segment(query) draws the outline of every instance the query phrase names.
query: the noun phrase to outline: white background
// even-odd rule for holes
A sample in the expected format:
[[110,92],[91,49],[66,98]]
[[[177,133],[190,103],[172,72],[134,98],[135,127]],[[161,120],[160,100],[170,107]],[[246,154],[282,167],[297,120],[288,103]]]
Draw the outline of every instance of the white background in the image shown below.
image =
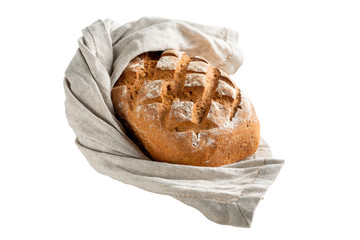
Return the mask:
[[[0,71],[1,75],[0,92],[0,239],[232,239],[359,239],[360,208],[359,185],[360,159],[359,155],[360,49],[360,8],[355,1],[194,1],[103,1],[8,1],[0,5]],[[91,168],[74,143],[75,136],[65,117],[63,88],[62,83],[65,70],[77,48],[77,39],[82,35],[81,30],[98,19],[110,18],[123,24],[146,15],[180,19],[206,24],[228,27],[239,31],[239,45],[245,56],[245,62],[233,78],[252,100],[261,123],[262,135],[272,147],[274,157],[287,160],[277,179],[257,208],[252,227],[247,229],[218,225],[208,220],[199,212],[170,197],[150,193],[99,174]]]

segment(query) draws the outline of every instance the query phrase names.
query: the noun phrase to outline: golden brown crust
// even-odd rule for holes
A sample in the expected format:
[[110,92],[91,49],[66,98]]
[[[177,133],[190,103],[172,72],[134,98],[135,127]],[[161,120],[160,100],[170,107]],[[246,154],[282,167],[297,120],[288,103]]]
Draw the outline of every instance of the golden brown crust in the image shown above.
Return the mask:
[[117,113],[129,135],[151,159],[164,162],[200,166],[219,166],[239,161],[253,154],[257,149],[260,139],[259,123],[252,105],[246,96],[236,86],[227,74],[209,64],[207,60],[200,57],[191,58],[184,52],[172,50],[162,52],[150,52],[142,54],[131,61],[118,80],[112,90],[112,100]]

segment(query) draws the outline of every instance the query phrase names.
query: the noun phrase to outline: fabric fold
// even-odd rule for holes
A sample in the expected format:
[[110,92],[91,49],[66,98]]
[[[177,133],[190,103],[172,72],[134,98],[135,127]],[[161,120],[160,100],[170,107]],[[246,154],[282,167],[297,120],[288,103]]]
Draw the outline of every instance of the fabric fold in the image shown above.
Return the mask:
[[269,147],[263,139],[256,153],[244,160],[233,164],[215,168],[188,166],[151,161],[141,151],[127,136],[121,124],[116,118],[110,95],[112,87],[132,58],[144,52],[158,50],[175,49],[185,51],[191,56],[202,56],[209,60],[211,64],[232,75],[242,64],[243,56],[237,45],[238,35],[236,31],[177,20],[145,17],[123,25],[111,20],[99,20],[83,30],[83,36],[78,40],[79,48],[65,72],[64,86],[66,98],[65,105],[68,122],[76,134],[76,144],[93,168],[99,172],[122,182],[151,192],[169,195],[186,204],[197,209],[209,219],[217,223],[242,227],[250,227],[256,207],[278,174],[283,164],[283,160],[273,159]]

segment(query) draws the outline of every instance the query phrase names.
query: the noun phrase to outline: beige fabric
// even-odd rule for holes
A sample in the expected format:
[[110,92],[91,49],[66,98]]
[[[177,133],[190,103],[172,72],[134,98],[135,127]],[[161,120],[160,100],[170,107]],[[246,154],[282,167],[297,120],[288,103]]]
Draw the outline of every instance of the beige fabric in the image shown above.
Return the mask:
[[64,86],[66,97],[65,105],[67,118],[77,137],[76,143],[91,165],[99,172],[125,183],[130,184],[151,192],[169,195],[199,210],[208,218],[216,223],[244,227],[250,227],[256,206],[276,177],[282,166],[283,161],[272,158],[268,145],[262,140],[258,151],[252,156],[243,161],[233,164],[216,168],[197,167],[163,163],[151,161],[141,152],[137,146],[128,139],[115,115],[110,96],[112,87],[130,60],[139,54],[149,51],[172,49],[178,49],[186,52],[191,56],[198,55],[208,59],[210,63],[232,75],[242,64],[243,57],[237,46],[237,33],[228,29],[202,25],[181,21],[156,18],[141,18],[140,20],[122,25],[110,20],[97,21],[83,30],[83,36],[79,40],[79,48],[67,69],[65,75]]

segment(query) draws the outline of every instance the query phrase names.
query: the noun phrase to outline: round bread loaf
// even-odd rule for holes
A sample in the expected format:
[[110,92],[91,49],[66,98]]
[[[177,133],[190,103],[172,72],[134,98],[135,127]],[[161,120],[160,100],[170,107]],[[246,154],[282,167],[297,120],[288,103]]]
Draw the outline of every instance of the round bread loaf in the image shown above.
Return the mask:
[[256,152],[260,140],[260,127],[253,106],[243,92],[239,90],[227,74],[221,70],[212,66],[208,61],[200,57],[191,58],[184,52],[172,50],[161,52],[148,52],[135,57],[128,65],[112,89],[111,95],[115,110],[128,135],[143,151],[150,159],[164,162],[200,166],[219,166],[240,161]]

